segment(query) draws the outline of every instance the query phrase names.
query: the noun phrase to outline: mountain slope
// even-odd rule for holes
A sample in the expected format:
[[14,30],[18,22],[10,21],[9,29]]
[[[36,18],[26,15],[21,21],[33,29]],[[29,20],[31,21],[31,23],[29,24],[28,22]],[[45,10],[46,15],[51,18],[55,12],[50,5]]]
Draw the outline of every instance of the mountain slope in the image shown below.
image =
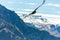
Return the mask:
[[0,40],[60,40],[60,38],[56,37],[55,37],[51,35],[46,31],[41,31],[37,29],[30,27],[25,24],[22,19],[19,18],[19,17],[15,12],[8,9],[1,5],[0,6]]
[[[54,18],[53,17],[49,18],[46,18],[49,16],[45,17],[46,16],[39,14],[38,16],[38,12],[37,14],[32,15],[26,18],[22,18],[26,15],[28,14],[23,14],[19,16],[23,19],[27,26],[28,26],[39,29],[40,30],[44,30],[48,32],[52,35],[58,37],[60,37],[60,31],[59,33],[60,27],[58,22],[58,24],[51,22],[51,21],[55,21],[50,18]],[[54,19],[56,18],[56,22],[58,20],[55,16]],[[49,19],[51,20],[50,22]]]

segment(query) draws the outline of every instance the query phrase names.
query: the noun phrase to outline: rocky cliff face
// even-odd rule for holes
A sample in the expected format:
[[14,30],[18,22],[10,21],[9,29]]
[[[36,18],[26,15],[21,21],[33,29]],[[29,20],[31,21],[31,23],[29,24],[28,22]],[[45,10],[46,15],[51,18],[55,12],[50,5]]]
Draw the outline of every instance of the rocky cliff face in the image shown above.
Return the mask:
[[60,40],[60,38],[55,37],[51,35],[47,32],[45,31],[41,31],[37,29],[35,29],[31,27],[29,27],[26,25],[25,24],[22,19],[19,18],[19,17],[15,12],[8,9],[1,5],[0,6],[0,40]]

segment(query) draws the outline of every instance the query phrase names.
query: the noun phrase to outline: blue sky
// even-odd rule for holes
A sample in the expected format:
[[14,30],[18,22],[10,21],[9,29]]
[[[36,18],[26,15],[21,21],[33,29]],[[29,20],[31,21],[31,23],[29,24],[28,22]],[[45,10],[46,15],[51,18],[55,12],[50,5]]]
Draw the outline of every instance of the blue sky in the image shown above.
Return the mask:
[[[22,13],[26,12],[30,13],[31,12],[38,6],[42,3],[43,0],[0,0],[0,4],[4,5],[5,7],[9,9],[19,13],[22,12]],[[45,4],[37,10],[37,13],[50,14],[56,15],[60,15],[60,0],[46,0]]]

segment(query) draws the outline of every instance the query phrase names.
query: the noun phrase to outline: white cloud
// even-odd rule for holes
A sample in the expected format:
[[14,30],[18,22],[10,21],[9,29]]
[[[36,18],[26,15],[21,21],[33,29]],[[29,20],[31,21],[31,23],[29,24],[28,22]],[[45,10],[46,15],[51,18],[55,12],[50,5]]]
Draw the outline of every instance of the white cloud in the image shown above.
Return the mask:
[[37,13],[33,15],[41,15],[47,17],[51,17],[60,18],[60,15],[56,15],[48,14],[41,13]]
[[23,11],[33,11],[33,9],[20,9]]
[[49,6],[60,7],[60,4],[48,3],[47,5]]
[[48,19],[49,23],[56,24],[60,24],[60,16],[58,15],[46,14],[38,13],[34,15],[41,15],[46,18]]
[[22,13],[27,14],[28,12],[16,11],[17,15],[18,14]]
[[60,11],[56,12],[60,15]]
[[6,2],[10,4],[15,3],[15,2],[10,1]]
[[36,3],[25,3],[31,5],[36,5]]
[[11,1],[6,2],[9,4],[23,4],[23,2],[19,2]]

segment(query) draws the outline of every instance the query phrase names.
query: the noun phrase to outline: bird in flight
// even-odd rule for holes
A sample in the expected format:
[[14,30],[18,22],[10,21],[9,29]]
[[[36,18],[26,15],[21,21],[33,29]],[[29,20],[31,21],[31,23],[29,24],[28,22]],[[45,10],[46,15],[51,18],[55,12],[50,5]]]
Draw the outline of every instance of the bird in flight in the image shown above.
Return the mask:
[[26,16],[23,18],[25,18],[33,14],[35,14],[37,9],[42,6],[45,2],[45,0],[43,0],[43,3],[39,5],[36,9]]

